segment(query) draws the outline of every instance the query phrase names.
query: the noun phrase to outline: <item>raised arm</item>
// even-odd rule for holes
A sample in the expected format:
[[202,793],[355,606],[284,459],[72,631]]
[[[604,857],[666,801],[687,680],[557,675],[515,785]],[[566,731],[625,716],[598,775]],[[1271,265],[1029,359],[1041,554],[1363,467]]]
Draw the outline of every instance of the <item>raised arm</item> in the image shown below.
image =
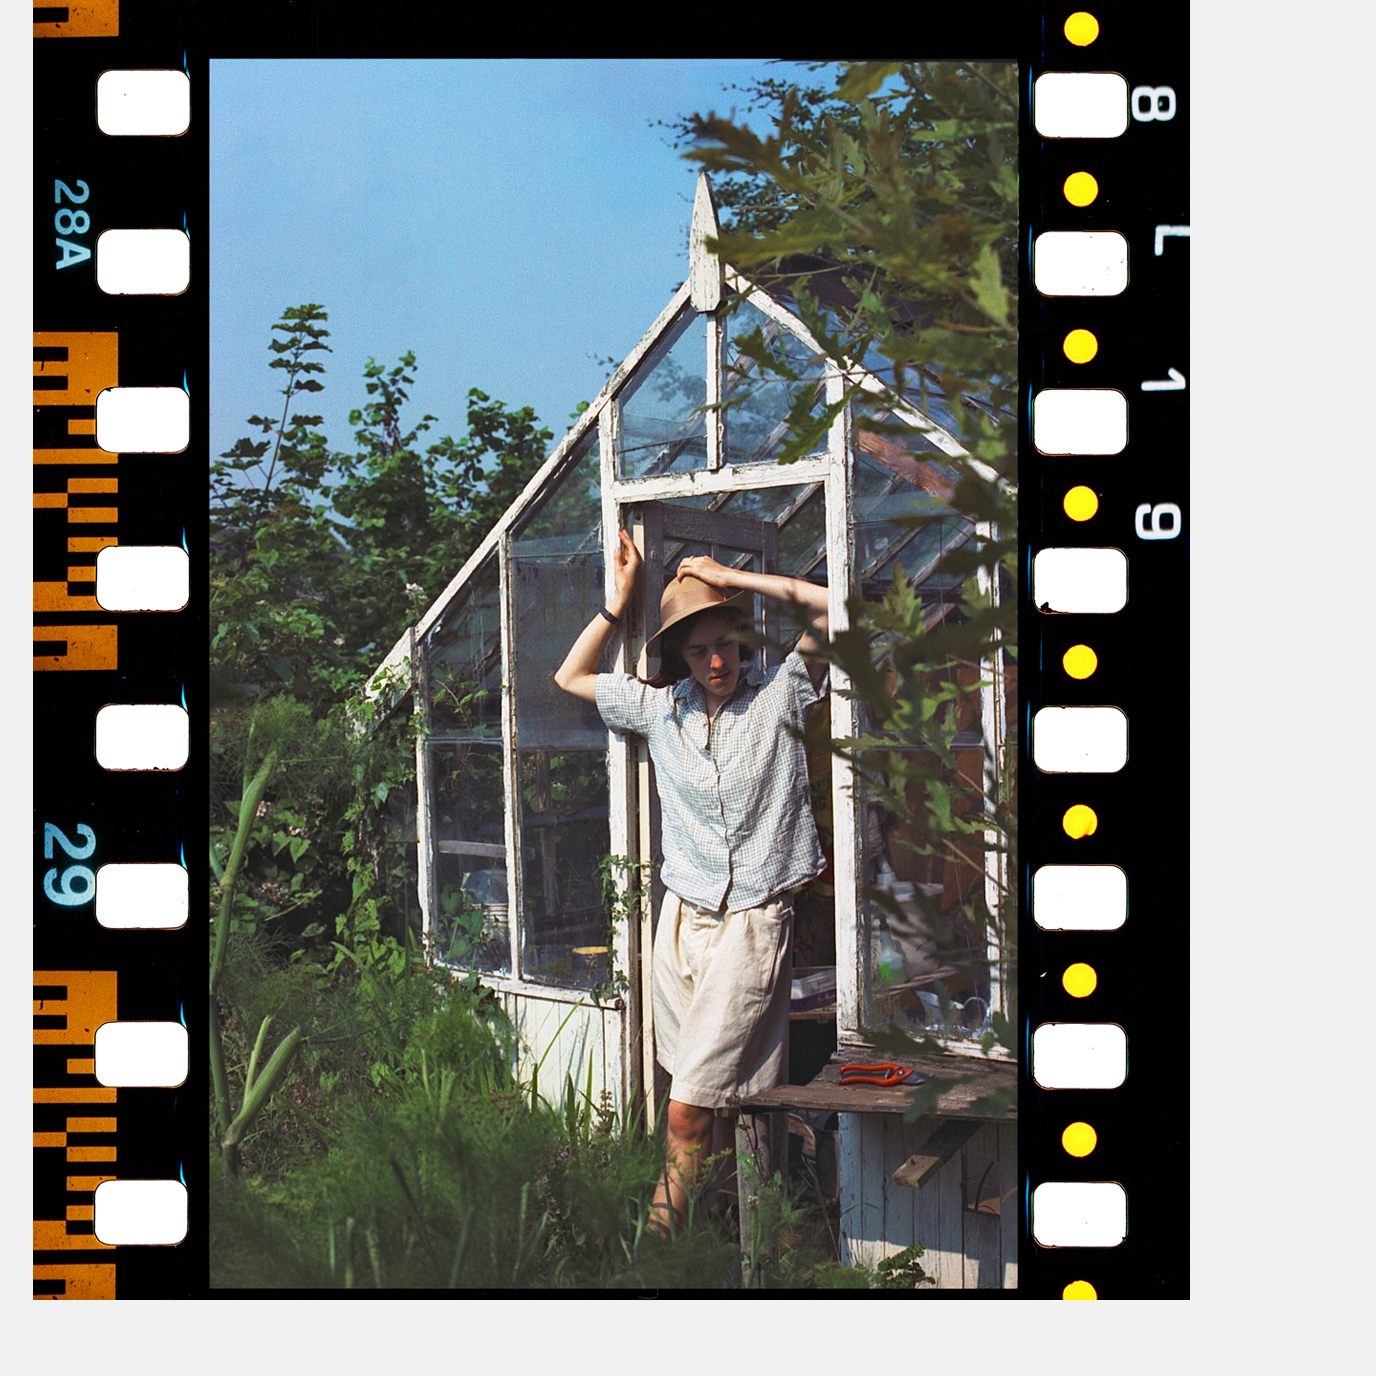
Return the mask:
[[[575,696],[595,704],[595,682],[602,657],[614,629],[614,625],[599,612],[583,630],[554,676],[557,686]],[[632,600],[641,563],[640,555],[627,531],[619,530],[618,544],[613,551],[615,590],[607,609],[619,622]]]
[[681,575],[689,575],[722,590],[741,589],[795,605],[803,610],[808,624],[797,646],[805,660],[814,686],[819,684],[826,671],[826,663],[816,657],[829,638],[829,608],[827,587],[804,580],[780,575],[768,575],[730,568],[706,556],[695,556],[682,560],[677,571]]

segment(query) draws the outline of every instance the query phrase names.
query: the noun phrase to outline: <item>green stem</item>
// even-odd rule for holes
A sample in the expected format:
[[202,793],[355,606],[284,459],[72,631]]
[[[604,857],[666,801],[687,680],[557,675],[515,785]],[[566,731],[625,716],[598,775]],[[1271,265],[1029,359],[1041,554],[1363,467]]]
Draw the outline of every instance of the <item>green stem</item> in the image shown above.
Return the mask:
[[212,1078],[215,1097],[215,1128],[217,1137],[222,1139],[229,1120],[229,1102],[226,1070],[220,1024],[218,999],[212,991],[209,1002],[209,1040]]
[[269,778],[277,762],[278,749],[274,746],[245,788],[233,847],[223,876],[220,881],[223,892],[220,910],[216,921],[215,944],[210,977],[210,990],[212,994],[217,990],[223,970],[229,932],[235,885],[240,864],[247,845],[248,836]]

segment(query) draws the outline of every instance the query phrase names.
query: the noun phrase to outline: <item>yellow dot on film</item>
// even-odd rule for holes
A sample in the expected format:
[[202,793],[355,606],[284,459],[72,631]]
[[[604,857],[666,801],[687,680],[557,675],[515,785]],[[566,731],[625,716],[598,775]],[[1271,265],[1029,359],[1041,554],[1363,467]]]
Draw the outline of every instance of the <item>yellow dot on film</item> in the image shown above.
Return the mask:
[[1064,31],[1068,41],[1077,46],[1086,46],[1094,42],[1099,33],[1099,25],[1097,19],[1087,12],[1079,11],[1070,15],[1065,22]]
[[1081,644],[1069,648],[1063,657],[1062,663],[1066,673],[1074,679],[1083,679],[1090,677],[1097,668],[1097,656],[1091,647]]
[[1089,1282],[1082,1280],[1075,1280],[1064,1287],[1062,1296],[1063,1300],[1098,1300],[1097,1291]]
[[1086,171],[1078,171],[1068,176],[1063,186],[1064,195],[1068,202],[1077,207],[1083,207],[1089,205],[1097,198],[1099,187],[1096,179]]
[[1068,516],[1074,521],[1085,521],[1094,516],[1098,508],[1098,499],[1096,494],[1089,486],[1078,485],[1068,490],[1063,500],[1063,508]]
[[1076,962],[1067,967],[1062,978],[1062,985],[1072,997],[1081,998],[1086,997],[1093,992],[1097,985],[1097,975],[1092,966],[1082,962]]
[[1087,1123],[1078,1121],[1068,1125],[1062,1133],[1061,1141],[1066,1153],[1076,1157],[1088,1156],[1097,1146],[1097,1134],[1094,1128]]
[[1063,342],[1063,351],[1070,361],[1077,364],[1087,363],[1095,357],[1098,351],[1098,342],[1096,336],[1088,330],[1078,328],[1068,333]]
[[1063,817],[1063,828],[1072,839],[1079,839],[1092,834],[1097,828],[1097,816],[1091,808],[1082,804],[1076,804],[1067,810]]

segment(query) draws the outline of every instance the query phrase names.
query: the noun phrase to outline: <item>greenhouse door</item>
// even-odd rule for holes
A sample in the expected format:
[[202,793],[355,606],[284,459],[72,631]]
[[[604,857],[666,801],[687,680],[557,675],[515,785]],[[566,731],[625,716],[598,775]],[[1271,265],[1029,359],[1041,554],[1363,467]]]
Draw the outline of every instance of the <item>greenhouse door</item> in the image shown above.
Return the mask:
[[[660,600],[667,581],[671,581],[682,558],[705,554],[724,564],[761,573],[777,573],[778,526],[771,521],[757,521],[703,508],[665,503],[642,503],[630,508],[628,526],[644,558],[642,581],[644,615],[632,626],[631,659],[642,678],[650,675],[644,648],[647,637],[658,629]],[[633,775],[638,852],[642,860],[653,860],[649,910],[642,908],[639,937],[641,987],[634,1006],[640,1014],[640,1028],[632,1028],[631,1044],[640,1046],[642,1060],[639,1068],[646,1095],[647,1122],[653,1123],[668,1091],[668,1076],[655,1060],[654,1049],[650,954],[664,890],[659,878],[662,859],[659,806],[653,767],[643,740],[635,738]],[[755,625],[766,642],[757,652],[766,670],[781,660],[778,640],[782,628],[776,604],[756,596]]]

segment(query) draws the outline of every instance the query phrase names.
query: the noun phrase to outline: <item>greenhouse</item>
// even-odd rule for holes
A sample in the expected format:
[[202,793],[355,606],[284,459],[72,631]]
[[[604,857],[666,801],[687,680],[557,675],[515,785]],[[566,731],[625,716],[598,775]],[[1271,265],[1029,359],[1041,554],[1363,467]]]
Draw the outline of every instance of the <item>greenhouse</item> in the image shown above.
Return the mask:
[[[568,1076],[653,1121],[669,1082],[655,1058],[649,958],[661,898],[659,819],[653,767],[642,739],[608,730],[594,707],[558,689],[552,674],[613,587],[608,553],[626,528],[645,560],[641,590],[601,667],[648,677],[656,667],[643,648],[658,627],[663,582],[688,555],[826,585],[832,635],[846,627],[849,598],[882,599],[901,567],[930,627],[967,616],[968,593],[996,602],[1002,590],[981,571],[966,585],[939,567],[950,550],[991,531],[951,507],[962,449],[948,399],[931,388],[918,408],[894,408],[882,432],[855,427],[851,404],[842,405],[809,452],[779,460],[799,416],[825,417],[855,384],[881,396],[883,377],[832,363],[801,320],[785,274],[754,281],[712,257],[705,244],[718,230],[705,175],[693,209],[689,277],[470,559],[388,655],[371,682],[383,704],[418,717],[415,887],[423,933],[433,959],[458,971],[476,970],[503,1001],[543,1092],[558,1095]],[[845,1256],[871,1263],[920,1241],[939,1285],[1006,1288],[1016,1284],[1016,1116],[970,1110],[979,1082],[943,1097],[934,1114],[907,1125],[903,1098],[837,1087],[837,1064],[875,1058],[864,1029],[889,1025],[928,1031],[989,1084],[1012,1084],[1012,1062],[979,1054],[993,1013],[1012,1018],[1016,974],[992,924],[965,932],[956,918],[979,895],[996,920],[1008,888],[1005,854],[992,837],[957,861],[918,853],[889,809],[832,744],[873,730],[866,704],[837,666],[806,730],[813,809],[828,869],[796,898],[789,1084],[743,1106],[805,1137],[821,1158],[830,1140]],[[941,670],[966,688],[950,767],[997,795],[1017,698],[1012,663],[1002,655]],[[754,599],[763,666],[778,664],[803,629],[774,603]],[[949,942],[966,942],[975,974],[960,976],[947,958]]]

